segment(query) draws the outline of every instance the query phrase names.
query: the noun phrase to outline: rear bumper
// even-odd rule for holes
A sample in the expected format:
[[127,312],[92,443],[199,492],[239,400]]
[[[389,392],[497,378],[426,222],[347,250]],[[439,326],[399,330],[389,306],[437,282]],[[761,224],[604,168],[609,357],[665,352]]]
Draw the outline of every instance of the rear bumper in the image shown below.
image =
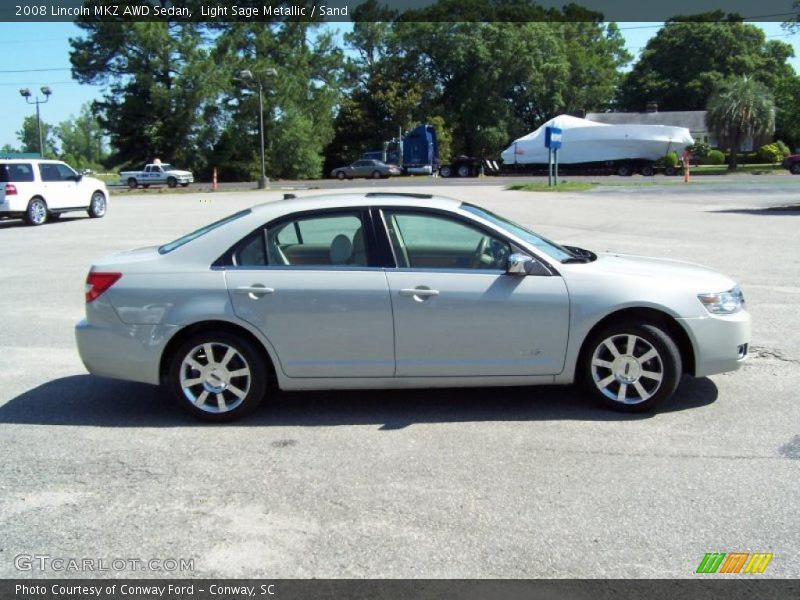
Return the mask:
[[695,360],[695,376],[699,377],[738,370],[746,362],[751,333],[751,318],[749,313],[744,310],[733,315],[723,316],[710,315],[707,317],[678,319],[690,336],[694,350]]
[[160,381],[160,362],[164,347],[176,328],[172,326],[156,325],[119,325],[107,326],[90,324],[85,319],[75,325],[76,342],[81,359],[87,370],[94,375],[158,385]]

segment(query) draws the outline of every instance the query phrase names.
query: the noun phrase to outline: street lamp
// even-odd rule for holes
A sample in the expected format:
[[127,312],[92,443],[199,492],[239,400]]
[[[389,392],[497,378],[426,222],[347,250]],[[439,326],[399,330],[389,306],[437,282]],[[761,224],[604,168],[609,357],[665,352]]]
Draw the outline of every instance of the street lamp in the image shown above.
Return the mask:
[[[264,118],[263,99],[263,82],[254,76],[253,72],[249,70],[241,70],[239,73],[239,79],[243,81],[248,81],[257,85],[259,93],[259,123],[260,135],[261,157],[261,171],[258,183],[258,189],[264,189],[268,187],[268,179],[266,175],[265,162]],[[265,76],[273,77],[277,76],[277,71],[273,68],[269,68],[264,71]]]
[[43,140],[39,105],[42,104],[47,103],[52,92],[52,91],[48,86],[44,86],[39,89],[46,99],[40,100],[38,96],[33,97],[36,99],[31,100],[32,95],[29,88],[24,88],[19,90],[20,95],[25,98],[27,104],[36,104],[36,111],[40,156],[44,158],[43,147]]

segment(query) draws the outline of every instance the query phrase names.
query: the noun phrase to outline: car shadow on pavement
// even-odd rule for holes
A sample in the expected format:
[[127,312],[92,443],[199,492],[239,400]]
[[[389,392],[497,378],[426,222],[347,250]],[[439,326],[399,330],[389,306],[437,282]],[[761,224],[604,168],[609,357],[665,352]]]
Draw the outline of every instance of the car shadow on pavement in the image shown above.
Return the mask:
[[[31,227],[23,219],[4,219],[0,221],[0,229],[25,228]],[[47,220],[43,226],[52,225],[58,223],[66,223],[74,221],[83,220],[89,218],[85,216],[78,216],[62,217],[57,220]]]
[[749,208],[725,209],[710,211],[709,212],[732,214],[758,215],[765,216],[796,216],[800,215],[800,204],[793,204],[791,205],[776,206],[760,208]]
[[[624,414],[602,408],[574,386],[505,387],[501,388],[449,388],[414,390],[385,390],[318,392],[273,392],[255,413],[228,426],[312,426],[379,425],[381,430],[394,430],[420,423],[447,423],[489,421],[530,421],[553,420],[604,421],[632,420],[652,418],[661,413],[693,409],[711,404],[717,399],[718,389],[709,378],[687,378],[682,381],[674,396],[654,413]],[[0,423],[113,427],[174,427],[198,425],[199,421],[179,409],[164,390],[158,387],[85,375],[76,375],[47,382],[12,399],[0,408]]]

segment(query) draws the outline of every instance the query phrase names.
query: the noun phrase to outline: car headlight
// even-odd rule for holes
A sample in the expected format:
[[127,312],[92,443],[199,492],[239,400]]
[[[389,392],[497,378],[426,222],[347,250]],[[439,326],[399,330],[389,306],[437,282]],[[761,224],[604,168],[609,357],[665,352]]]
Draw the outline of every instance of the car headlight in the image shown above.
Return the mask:
[[738,285],[733,288],[723,292],[702,294],[698,294],[698,298],[708,311],[713,314],[733,314],[742,309],[745,303],[742,291]]

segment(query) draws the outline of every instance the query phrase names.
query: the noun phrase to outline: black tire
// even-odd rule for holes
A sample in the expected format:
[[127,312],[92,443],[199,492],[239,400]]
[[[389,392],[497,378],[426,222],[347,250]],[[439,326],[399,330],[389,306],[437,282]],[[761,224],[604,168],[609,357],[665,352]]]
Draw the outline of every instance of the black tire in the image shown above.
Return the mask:
[[376,170],[372,172],[371,177],[374,179],[379,179],[382,177],[380,171]]
[[131,189],[136,189],[138,186],[138,181],[134,178],[132,177],[127,180],[128,187]]
[[650,177],[654,175],[654,168],[652,164],[646,164],[641,167],[640,171],[641,175],[646,177]]
[[457,174],[458,176],[463,178],[468,177],[471,175],[471,168],[467,165],[460,165],[457,169]]
[[167,182],[168,187],[171,188],[176,188],[178,184],[178,180],[174,177],[168,177]]
[[796,175],[800,175],[800,162],[795,162],[790,165],[789,170],[791,174]]
[[[638,413],[650,411],[672,396],[680,381],[682,365],[678,347],[668,333],[658,325],[639,321],[613,323],[596,332],[585,344],[579,361],[577,381],[596,399],[607,407],[620,412]],[[615,358],[607,343],[613,345],[618,354]],[[635,341],[632,351],[629,341],[632,337]],[[636,359],[651,356],[643,362]]]
[[[248,340],[242,336],[222,331],[210,331],[193,334],[177,348],[170,358],[167,384],[173,397],[181,408],[200,419],[211,422],[223,422],[237,419],[248,415],[261,404],[267,389],[268,368],[262,353]],[[205,374],[183,362],[193,356],[196,363],[206,367],[211,365],[203,348],[210,345],[214,364],[223,366],[219,370],[212,369]],[[237,353],[224,366],[222,362],[229,347]],[[230,373],[240,371],[245,368],[249,370],[249,375],[231,376]],[[224,411],[219,410],[219,395],[223,396]],[[186,383],[195,378],[202,381],[185,387]],[[182,372],[189,377],[181,381]],[[201,362],[205,356],[206,365]],[[203,391],[207,393],[203,400]],[[239,396],[239,391],[245,395]]]
[[340,171],[336,173],[336,178],[340,180],[344,180],[346,177],[345,173],[341,171]]
[[625,177],[629,176],[633,174],[633,171],[628,163],[624,163],[617,166],[616,173],[618,176]]
[[26,223],[31,226],[39,226],[44,224],[48,218],[48,213],[46,201],[40,197],[35,197],[29,201],[24,218]]
[[101,218],[105,216],[107,211],[107,200],[104,194],[99,191],[93,193],[87,213],[91,218]]
[[672,167],[668,166],[669,167],[665,167],[665,175],[669,176],[673,176],[677,175],[678,172],[676,167]]
[[444,178],[448,178],[452,176],[452,170],[450,166],[448,165],[444,165],[446,166],[442,166],[439,170],[439,175]]

